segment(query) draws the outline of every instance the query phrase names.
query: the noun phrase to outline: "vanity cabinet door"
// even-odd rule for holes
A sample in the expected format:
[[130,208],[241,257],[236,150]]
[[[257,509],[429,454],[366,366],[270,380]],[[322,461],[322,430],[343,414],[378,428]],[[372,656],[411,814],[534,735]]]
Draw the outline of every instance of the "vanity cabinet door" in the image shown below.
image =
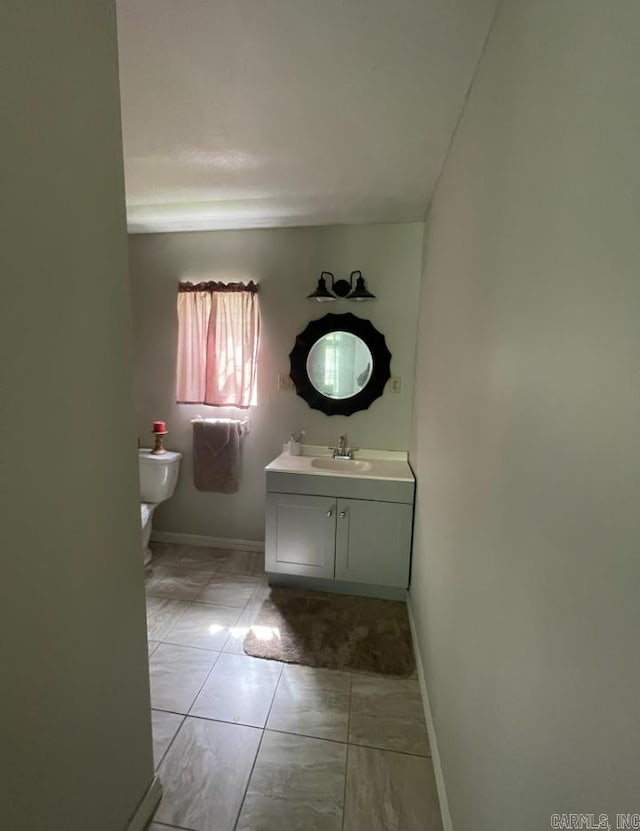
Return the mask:
[[334,578],[336,499],[329,497],[272,493],[267,495],[267,508],[265,558],[266,571],[271,572],[329,579]]
[[405,588],[409,582],[409,574],[413,507],[407,504],[348,499],[339,499],[337,503],[336,550],[335,578],[339,580]]

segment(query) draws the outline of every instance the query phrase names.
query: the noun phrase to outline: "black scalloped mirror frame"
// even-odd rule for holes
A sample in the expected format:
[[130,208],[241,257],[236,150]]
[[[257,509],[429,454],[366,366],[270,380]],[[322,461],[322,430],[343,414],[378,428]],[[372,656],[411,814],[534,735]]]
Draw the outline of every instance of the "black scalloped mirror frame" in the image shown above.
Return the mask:
[[[290,376],[295,385],[297,394],[305,400],[311,408],[320,410],[329,415],[350,415],[355,412],[368,409],[372,402],[382,395],[386,383],[390,377],[390,368],[391,354],[387,348],[384,336],[367,320],[357,317],[351,313],[339,314],[328,313],[321,318],[311,321],[303,331],[298,335],[293,349],[289,355],[291,367]],[[354,396],[342,399],[332,399],[318,392],[312,384],[307,372],[307,359],[311,349],[318,339],[334,331],[343,331],[351,333],[362,339],[371,352],[373,365],[371,376],[366,386]]]

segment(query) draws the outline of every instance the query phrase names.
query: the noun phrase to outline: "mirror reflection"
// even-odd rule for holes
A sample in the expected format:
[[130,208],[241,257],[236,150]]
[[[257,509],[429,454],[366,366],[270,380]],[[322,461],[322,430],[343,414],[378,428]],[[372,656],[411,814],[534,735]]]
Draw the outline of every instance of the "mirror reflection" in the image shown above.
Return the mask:
[[362,391],[371,378],[373,363],[372,354],[367,345],[361,338],[349,332],[343,331],[333,331],[318,339],[310,349],[306,364],[307,374],[312,385],[321,394],[332,399],[344,399],[352,397]]

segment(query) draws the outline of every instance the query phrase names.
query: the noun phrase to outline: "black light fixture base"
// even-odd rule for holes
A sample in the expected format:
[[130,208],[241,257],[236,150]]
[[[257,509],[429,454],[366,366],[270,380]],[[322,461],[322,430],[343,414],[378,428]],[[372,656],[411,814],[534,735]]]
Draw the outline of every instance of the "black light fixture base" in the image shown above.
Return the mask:
[[336,281],[332,281],[332,290],[335,295],[340,298],[345,298],[349,296],[351,292],[352,288],[352,284],[345,279],[339,279]]

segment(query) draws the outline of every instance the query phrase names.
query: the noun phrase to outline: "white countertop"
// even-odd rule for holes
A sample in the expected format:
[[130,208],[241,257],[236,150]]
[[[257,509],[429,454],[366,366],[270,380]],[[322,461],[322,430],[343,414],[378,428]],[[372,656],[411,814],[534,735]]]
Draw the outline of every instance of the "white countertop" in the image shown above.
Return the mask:
[[[354,452],[354,460],[339,463],[339,469],[325,469],[314,466],[314,460],[319,460],[320,464],[331,463],[332,452],[325,446],[302,445],[302,453],[298,456],[290,455],[285,444],[282,453],[266,466],[265,470],[269,472],[348,478],[369,479],[406,482],[414,482],[414,477],[408,462],[408,453],[401,451],[390,451],[362,449]],[[358,469],[360,463],[366,463],[366,469]]]

